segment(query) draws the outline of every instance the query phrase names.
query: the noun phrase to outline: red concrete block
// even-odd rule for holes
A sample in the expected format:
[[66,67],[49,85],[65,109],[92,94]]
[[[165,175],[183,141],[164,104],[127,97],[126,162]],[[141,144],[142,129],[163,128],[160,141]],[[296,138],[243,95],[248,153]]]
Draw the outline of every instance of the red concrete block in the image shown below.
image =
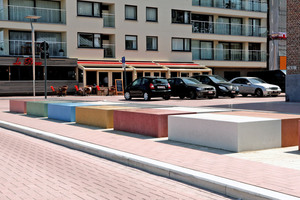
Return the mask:
[[221,112],[216,114],[236,115],[245,116],[256,117],[260,117],[277,119],[281,119],[281,146],[283,147],[296,146],[300,144],[299,133],[298,135],[299,125],[300,115],[289,114],[277,113],[259,112],[239,111],[236,111],[232,112]]
[[148,109],[141,109],[119,110],[114,111],[114,129],[116,130],[128,132],[135,133],[148,136],[157,137],[168,137],[168,117],[169,115],[192,114],[196,114],[196,112],[176,111],[171,110],[155,109]]
[[43,99],[13,99],[15,100],[10,100],[10,106],[9,104],[10,112],[23,113],[27,113],[27,108],[26,103],[29,101],[43,101]]

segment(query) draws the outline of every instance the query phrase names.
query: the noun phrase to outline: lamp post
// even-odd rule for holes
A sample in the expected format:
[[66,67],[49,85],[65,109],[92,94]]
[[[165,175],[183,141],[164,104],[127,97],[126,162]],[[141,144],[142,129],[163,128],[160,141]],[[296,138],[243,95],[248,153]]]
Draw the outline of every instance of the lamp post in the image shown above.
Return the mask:
[[32,22],[34,20],[41,18],[41,16],[40,16],[29,15],[24,18],[30,19],[31,28],[32,36],[32,59],[33,75],[33,96],[35,96],[35,39],[34,28]]

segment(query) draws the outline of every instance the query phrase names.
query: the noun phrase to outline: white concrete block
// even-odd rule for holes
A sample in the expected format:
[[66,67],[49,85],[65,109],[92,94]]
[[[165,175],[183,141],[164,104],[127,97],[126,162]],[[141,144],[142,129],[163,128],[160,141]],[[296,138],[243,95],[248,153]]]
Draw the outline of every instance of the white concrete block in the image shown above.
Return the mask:
[[177,115],[168,116],[168,132],[169,140],[172,140],[186,143],[199,145],[222,149],[237,152],[256,150],[273,148],[277,148],[281,147],[281,120],[275,119],[242,116],[222,115],[208,113],[210,114],[199,114]]

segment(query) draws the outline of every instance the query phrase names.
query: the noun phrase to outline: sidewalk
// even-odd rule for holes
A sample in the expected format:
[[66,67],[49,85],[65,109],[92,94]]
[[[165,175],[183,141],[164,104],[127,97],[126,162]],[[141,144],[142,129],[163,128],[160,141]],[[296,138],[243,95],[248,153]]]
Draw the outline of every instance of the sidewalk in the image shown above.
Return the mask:
[[[7,122],[11,123],[10,128],[17,128],[13,124],[21,125],[22,132],[26,131],[34,134],[40,137],[45,137],[57,143],[87,152],[100,155],[113,160],[143,169],[150,172],[187,182],[196,185],[207,184],[201,186],[228,195],[245,199],[300,199],[300,170],[283,167],[237,158],[230,156],[231,152],[217,150],[171,142],[165,139],[156,139],[133,134],[115,131],[111,129],[100,129],[93,127],[83,126],[72,123],[64,123],[60,121],[50,120],[46,118],[39,118],[8,112],[8,100],[1,100],[0,113],[0,120],[4,121],[1,126]],[[261,193],[263,196],[258,197],[256,193]]]

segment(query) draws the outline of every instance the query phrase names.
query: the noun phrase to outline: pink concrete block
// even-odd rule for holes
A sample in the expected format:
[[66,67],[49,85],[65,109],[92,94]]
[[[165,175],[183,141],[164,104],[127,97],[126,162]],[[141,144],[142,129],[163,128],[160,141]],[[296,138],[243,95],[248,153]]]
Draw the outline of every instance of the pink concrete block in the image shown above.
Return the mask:
[[10,112],[23,113],[27,113],[27,108],[26,103],[29,101],[43,101],[43,99],[13,99],[15,100],[10,100],[10,106],[9,104]]
[[168,117],[169,115],[192,114],[196,114],[196,112],[179,111],[171,110],[150,109],[141,109],[119,110],[114,111],[114,129],[116,130],[128,132],[135,133],[148,136],[157,137],[168,137]]

